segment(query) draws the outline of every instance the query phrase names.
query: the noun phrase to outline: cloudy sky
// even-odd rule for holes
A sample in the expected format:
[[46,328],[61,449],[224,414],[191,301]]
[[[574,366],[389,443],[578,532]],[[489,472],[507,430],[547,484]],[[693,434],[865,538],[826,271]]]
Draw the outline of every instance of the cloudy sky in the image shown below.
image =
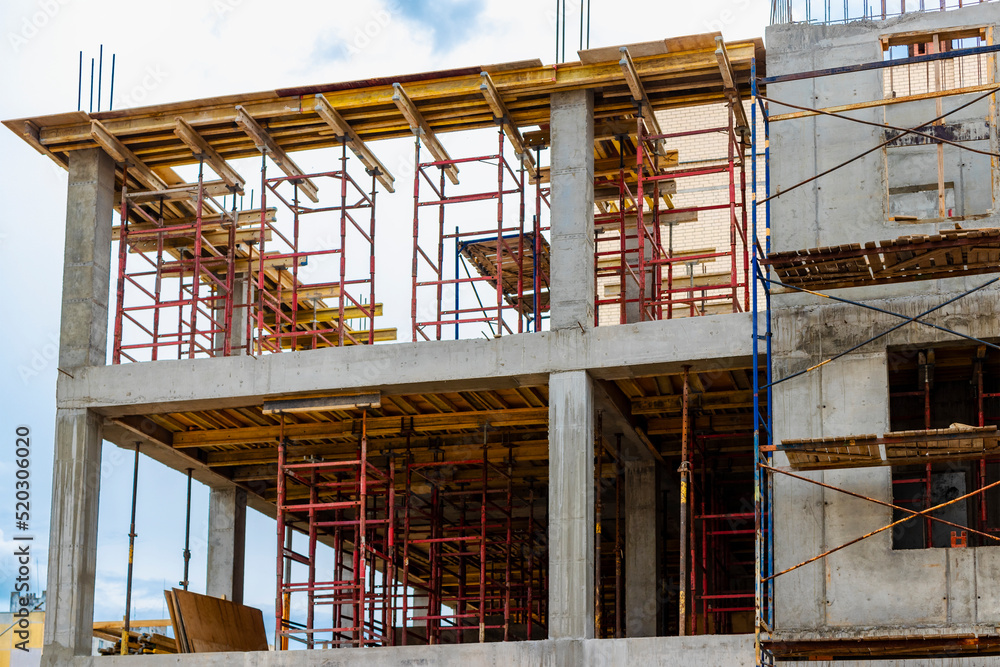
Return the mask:
[[[287,0],[279,4],[262,0],[3,0],[0,13],[0,119],[10,119],[76,110],[79,51],[85,58],[84,111],[88,105],[90,60],[104,44],[106,78],[100,107],[107,109],[110,56],[116,54],[114,109],[243,92],[535,58],[550,64],[554,59],[555,0],[326,0]],[[47,539],[65,207],[66,173],[4,128],[0,128],[0,198],[6,211],[0,223],[0,309],[7,321],[0,351],[0,439],[12,452],[15,427],[24,423],[31,428],[33,447],[32,531],[37,537],[37,585],[43,586]],[[591,0],[591,46],[615,45],[718,30],[729,40],[763,35],[770,0]],[[140,466],[134,616],[164,618],[162,590],[181,579],[185,482],[183,476],[144,458]],[[132,464],[131,454],[105,444],[102,480],[96,619],[118,619],[123,614]],[[268,619],[273,612],[274,522],[250,511],[247,555],[247,603],[261,607]],[[0,592],[12,587],[13,469],[8,454],[0,460],[0,532]],[[195,484],[192,527],[192,588],[204,591],[207,490]],[[396,141],[375,148],[402,184],[412,178],[409,141]],[[579,16],[576,2],[569,0],[568,60],[577,45]],[[406,186],[386,205],[407,220]],[[380,244],[391,238],[394,229],[380,217]],[[389,252],[380,262],[380,277],[392,272],[393,256]],[[394,323],[408,339],[407,313],[396,313]],[[322,162],[322,156],[303,157],[299,162],[307,169]]]

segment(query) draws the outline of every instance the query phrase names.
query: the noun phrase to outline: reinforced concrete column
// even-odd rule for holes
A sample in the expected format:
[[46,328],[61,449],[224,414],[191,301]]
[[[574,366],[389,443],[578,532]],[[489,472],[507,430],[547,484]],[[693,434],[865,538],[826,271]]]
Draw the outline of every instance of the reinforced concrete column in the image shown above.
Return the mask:
[[550,374],[549,383],[549,617],[548,632],[551,639],[586,639],[594,637],[594,415],[593,381],[584,370]]
[[245,550],[246,505],[247,498],[245,490],[235,487],[215,488],[210,489],[208,533],[206,591],[208,595],[225,598],[238,603],[243,603]]
[[[233,305],[230,327],[228,331],[218,331],[213,338],[213,347],[215,351],[215,356],[223,356],[226,337],[228,336],[231,351],[230,356],[238,356],[247,354],[247,326],[248,310],[246,302],[247,298],[247,273],[235,273],[232,300]],[[225,307],[218,307],[213,309],[213,316],[220,328],[224,327],[225,315]],[[220,279],[225,280],[224,274]]]
[[[48,567],[48,587],[43,664],[62,664],[72,656],[90,655],[94,604],[102,435],[102,418],[84,409],[58,409],[56,415]],[[77,368],[105,364],[107,350],[108,300],[110,280],[111,234],[115,184],[115,162],[100,148],[70,152],[60,334],[59,368],[71,376]]]
[[[639,301],[640,290],[637,278],[640,273],[638,251],[638,226],[637,221],[634,225],[626,228],[626,235],[635,235],[627,239],[625,243],[628,261],[634,265],[631,271],[627,271],[624,280],[624,294],[627,301],[626,306],[626,323],[636,323],[644,320]],[[647,302],[654,296],[654,271],[647,268],[644,279],[645,287],[644,291]],[[645,260],[651,260],[653,255],[651,243],[648,238],[644,240],[643,253]],[[650,224],[653,213],[649,212],[644,217],[645,224]]]
[[624,504],[625,526],[625,624],[627,637],[651,637],[657,635],[659,610],[658,595],[660,588],[658,567],[660,560],[658,552],[657,488],[656,461],[628,461],[625,465],[625,495]]
[[552,330],[594,326],[595,278],[594,254],[595,250],[593,209],[594,205],[594,97],[592,89],[551,94],[551,230],[550,285],[551,313],[550,326]]

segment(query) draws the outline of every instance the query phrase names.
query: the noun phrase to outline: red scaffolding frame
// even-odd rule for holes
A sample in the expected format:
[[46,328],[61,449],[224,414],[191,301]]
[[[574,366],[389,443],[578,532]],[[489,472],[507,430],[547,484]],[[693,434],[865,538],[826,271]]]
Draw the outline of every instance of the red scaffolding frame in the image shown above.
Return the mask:
[[[504,641],[536,638],[545,628],[545,529],[535,516],[535,484],[530,482],[527,499],[513,497],[513,434],[501,431],[499,444],[485,436],[476,458],[446,459],[441,449],[431,449],[433,460],[415,462],[410,445],[412,430],[407,432],[406,454],[389,455],[384,466],[375,464],[369,439],[364,415],[355,458],[290,460],[282,432],[278,453],[276,638],[297,641],[309,648]],[[334,564],[330,579],[318,572],[317,549],[322,541],[333,548]],[[306,551],[295,551],[288,537],[290,527],[307,537]],[[331,624],[319,620],[318,608],[331,607]]]
[[[119,226],[115,227],[118,243],[118,270],[112,362],[272,353],[284,350],[372,343],[396,338],[394,329],[376,329],[374,321],[382,312],[374,297],[376,172],[371,171],[371,190],[366,190],[349,173],[346,141],[342,146],[339,170],[314,174],[266,178],[267,159],[264,155],[261,171],[261,206],[250,210],[237,210],[236,189],[221,181],[205,181],[203,160],[199,162],[198,181],[158,191],[122,192]],[[311,179],[323,179],[336,184],[335,203],[306,206],[299,199],[299,185]],[[283,204],[282,220],[276,207],[267,208],[269,196]],[[233,196],[229,211],[219,196]]]
[[[732,313],[749,310],[749,275],[747,187],[745,169],[747,146],[735,124],[735,114],[731,102],[727,107],[728,125],[669,133],[649,133],[641,113],[637,114],[635,134],[630,135],[635,151],[635,164],[625,165],[625,136],[619,137],[620,172],[612,181],[618,188],[618,200],[615,210],[595,215],[596,225],[602,229],[617,228],[617,247],[608,247],[609,241],[601,241],[595,257],[597,279],[610,278],[617,286],[618,294],[597,297],[596,307],[618,306],[617,321],[625,324],[632,316],[641,321],[708,314],[712,304],[731,304]],[[728,211],[729,247],[721,250],[679,251],[675,248],[673,228],[680,217],[713,211]],[[672,168],[659,146],[666,141],[687,137],[716,135],[721,133],[726,135],[727,151],[725,158],[704,165]],[[717,201],[678,207],[663,195],[682,181],[697,187],[706,179],[721,174],[727,175],[726,196]],[[695,275],[694,267],[699,264],[715,264],[726,262],[725,274],[707,274],[704,279]],[[634,192],[627,177],[633,168],[636,175]],[[677,273],[679,265],[687,265],[686,275]],[[627,315],[631,305],[638,311],[637,315]],[[634,232],[629,221],[633,215],[635,219]],[[669,226],[665,236],[662,230],[664,225]],[[661,208],[661,199],[668,205]]]
[[[282,436],[278,451],[277,518],[278,555],[277,559],[276,640],[286,638],[302,642],[307,648],[328,647],[358,647],[394,644],[393,625],[396,582],[395,533],[396,526],[395,465],[390,456],[385,470],[378,468],[370,459],[364,412],[356,458],[330,461],[310,460],[292,463],[288,460],[287,444]],[[331,579],[317,579],[317,549],[321,535],[332,540],[335,562]],[[285,536],[289,525],[307,534],[308,546],[305,554],[294,551]],[[292,596],[306,595],[304,622],[291,620]],[[330,625],[319,623],[315,610],[325,606],[332,608]],[[305,566],[305,581],[292,581],[295,564]],[[300,490],[290,494],[289,482]]]
[[[727,126],[660,134],[648,134],[641,113],[637,124],[638,206],[637,219],[640,268],[639,279],[640,319],[658,319],[673,318],[676,306],[686,307],[689,316],[706,314],[706,303],[731,301],[732,312],[749,311],[749,262],[747,192],[745,166],[747,146],[737,132],[733,102],[727,105]],[[729,214],[729,249],[692,254],[674,253],[671,227],[666,248],[662,242],[658,207],[654,205],[652,225],[647,225],[644,190],[649,183],[655,188],[659,182],[712,176],[725,173],[729,178],[726,201],[671,209],[671,213],[699,213],[717,210],[727,210]],[[683,137],[715,134],[724,132],[727,139],[727,156],[722,162],[692,168],[660,169],[658,153],[650,151],[647,163],[647,147],[652,143]],[[692,262],[714,262],[728,260],[728,276],[710,279],[706,284],[696,284]],[[676,264],[689,264],[689,286],[678,286],[674,284]],[[647,242],[652,246],[647,254],[644,246]],[[646,280],[653,280],[647,292]]]
[[[475,335],[479,335],[484,324],[493,336],[541,330],[543,312],[548,311],[548,244],[543,234],[549,229],[542,222],[543,204],[548,205],[547,192],[536,178],[535,211],[529,224],[526,219],[527,177],[524,163],[507,158],[505,132],[499,129],[497,153],[421,163],[421,140],[417,135],[414,152],[415,167],[413,193],[413,239],[411,301],[412,340],[441,340],[450,325],[457,340],[467,325],[480,324]],[[494,170],[496,187],[454,194],[447,191],[446,172],[458,166],[484,166]],[[490,201],[495,202],[495,224],[479,224],[479,214],[466,214],[451,232],[446,225],[446,208]],[[432,224],[421,224],[421,211],[435,211]],[[448,274],[449,251],[454,259],[453,274]],[[472,275],[470,264],[478,275]],[[468,305],[473,297],[477,303]]]
[[[260,217],[260,251],[251,256],[247,299],[253,306],[248,328],[256,353],[373,343],[393,337],[388,330],[376,331],[374,318],[381,313],[381,304],[375,303],[375,240],[377,181],[375,172],[370,170],[371,188],[367,192],[348,171],[347,136],[342,138],[339,170],[298,176],[267,177],[266,154],[261,163],[261,207],[265,211],[269,195],[277,198],[292,215],[290,227],[262,213]],[[299,190],[302,182],[311,179],[326,179],[336,183],[337,201],[333,204],[310,206],[302,203]],[[321,228],[320,233],[325,232],[317,247],[310,245],[304,221],[307,215],[314,219],[325,214],[333,219],[333,224]],[[304,268],[313,263],[320,272],[325,259],[333,261],[333,270],[321,271],[331,279],[302,282]],[[367,261],[349,267],[348,255],[365,254]]]
[[[253,237],[246,224],[253,215],[235,210],[235,189],[220,181],[204,181],[204,160],[199,160],[198,179],[196,183],[170,187],[166,190],[128,192],[128,167],[123,167],[119,226],[115,228],[118,242],[118,266],[112,359],[113,364],[132,361],[227,355],[246,348],[245,343],[228,335],[233,317],[235,280],[233,268],[237,241],[245,242]],[[232,211],[216,198],[224,193],[233,195]],[[178,212],[188,212],[194,215],[178,216]]]

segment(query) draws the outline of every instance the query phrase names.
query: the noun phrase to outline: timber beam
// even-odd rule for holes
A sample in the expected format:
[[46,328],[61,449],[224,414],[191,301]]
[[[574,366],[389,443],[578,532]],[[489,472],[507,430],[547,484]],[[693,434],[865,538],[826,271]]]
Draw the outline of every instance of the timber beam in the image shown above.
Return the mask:
[[[650,134],[663,134],[656,117],[654,109],[649,99],[627,47],[623,45],[620,49],[621,56],[619,64],[633,99],[644,114],[643,119]],[[655,143],[658,153],[661,141]]]
[[177,117],[174,132],[177,137],[190,147],[195,156],[201,157],[208,162],[213,171],[236,193],[242,195],[244,191],[245,180],[219,154],[188,122],[181,117]]
[[496,119],[502,123],[503,130],[514,148],[519,159],[531,178],[536,178],[536,167],[535,162],[518,128],[513,122],[509,112],[489,73],[484,71],[481,75],[482,82],[480,89]]
[[152,190],[165,190],[169,186],[158,176],[129,149],[120,141],[98,120],[91,120],[91,137],[117,162],[127,165],[134,176]]
[[716,43],[717,47],[715,52],[724,84],[724,93],[729,100],[734,112],[738,134],[742,136],[744,143],[748,141],[748,134],[750,130],[749,122],[746,116],[741,94],[737,83],[737,79],[724,41],[721,36],[716,36]]
[[290,178],[303,177],[297,179],[299,189],[314,203],[318,203],[318,188],[312,181],[304,177],[304,173],[298,166],[253,117],[249,115],[243,106],[236,106],[237,113],[235,121],[254,142],[260,152],[268,154],[274,163]]
[[314,110],[338,135],[347,138],[347,144],[364,165],[390,193],[394,192],[394,177],[370,149],[357,133],[326,99],[322,94],[316,94]]
[[[451,157],[436,136],[430,126],[406,92],[400,83],[394,83],[392,100],[404,117],[415,135],[427,146],[435,160],[439,162],[450,161]],[[459,171],[457,165],[451,164],[444,169],[451,182],[456,185],[459,183],[458,175]]]

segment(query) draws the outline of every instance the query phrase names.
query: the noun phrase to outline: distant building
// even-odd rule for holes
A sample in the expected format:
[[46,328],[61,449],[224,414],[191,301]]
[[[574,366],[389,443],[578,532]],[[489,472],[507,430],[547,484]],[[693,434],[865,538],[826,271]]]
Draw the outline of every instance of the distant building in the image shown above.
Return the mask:
[[[28,596],[27,605],[18,605],[18,593],[10,592],[10,611],[0,613],[0,667],[36,667],[40,664],[45,614],[45,593],[38,594],[33,593]],[[27,617],[27,650],[22,650],[16,646],[25,640],[17,634],[21,618],[15,615],[22,606],[26,607],[30,610]]]

